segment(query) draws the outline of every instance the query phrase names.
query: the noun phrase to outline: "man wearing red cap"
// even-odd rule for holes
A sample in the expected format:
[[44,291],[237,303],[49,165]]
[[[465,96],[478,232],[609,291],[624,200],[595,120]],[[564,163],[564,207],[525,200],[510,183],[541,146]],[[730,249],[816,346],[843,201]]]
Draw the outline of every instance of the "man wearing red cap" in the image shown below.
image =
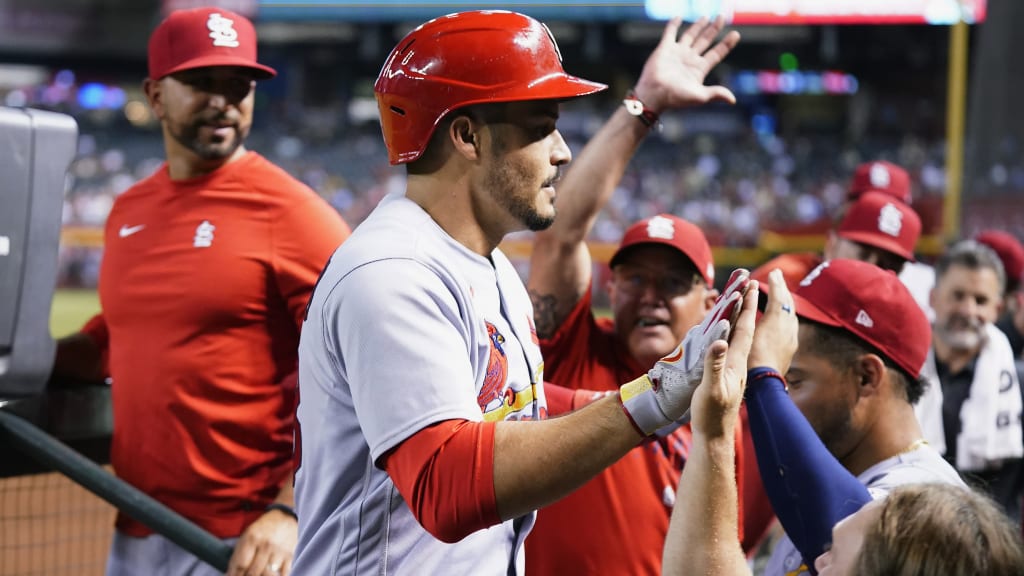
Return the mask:
[[[578,408],[596,393],[613,393],[621,383],[643,373],[650,364],[671,351],[690,329],[699,323],[716,298],[711,248],[700,228],[671,214],[656,215],[630,225],[610,262],[612,276],[608,286],[613,318],[595,318],[592,308],[592,260],[585,241],[602,207],[607,203],[636,149],[654,126],[660,113],[714,101],[735,102],[732,94],[724,87],[702,85],[708,72],[729,53],[739,38],[734,31],[715,44],[723,22],[696,22],[680,36],[678,22],[669,23],[658,46],[649,57],[634,90],[583,150],[559,187],[558,217],[550,228],[535,235],[528,281],[548,381],[558,386],[547,386],[551,413]],[[527,573],[537,575],[592,574],[660,574],[662,548],[679,478],[689,445],[689,429],[676,429],[642,445],[569,496],[539,511],[535,528],[527,544]]]
[[[781,269],[788,286],[792,291],[812,269],[822,262],[834,258],[846,258],[866,261],[899,274],[907,262],[914,262],[914,249],[922,231],[922,223],[916,212],[904,201],[894,196],[894,190],[866,190],[854,195],[853,191],[861,188],[854,188],[837,226],[829,232],[823,255],[806,253],[781,255],[769,261],[751,272],[751,277],[765,283],[769,272],[776,268]],[[858,169],[858,174],[871,171]]]
[[[167,158],[165,165],[118,197],[107,220],[99,290],[102,312],[77,335],[63,341],[56,371],[66,375],[96,375],[106,354],[113,388],[114,429],[110,456],[116,474],[223,540],[236,544],[229,568],[231,574],[288,574],[297,534],[292,492],[292,437],[298,338],[306,304],[322,266],[350,231],[337,213],[310,189],[243,145],[252,124],[255,81],[272,77],[274,70],[256,61],[257,40],[251,21],[223,9],[200,8],[171,13],[151,34],[148,53],[149,75],[142,85],[154,115],[160,121]],[[199,575],[219,572],[123,513],[119,518],[106,574]]]
[[301,400],[297,410],[296,500],[300,519],[295,574],[439,574],[522,575],[525,571],[524,542],[534,523],[536,511],[576,489],[657,431],[686,415],[692,391],[703,377],[704,355],[711,343],[728,335],[730,314],[747,282],[742,274],[671,356],[651,359],[652,369],[631,374],[623,387],[571,414],[548,420],[543,362],[529,297],[517,272],[497,246],[508,232],[545,229],[555,220],[555,184],[559,170],[572,156],[557,127],[561,101],[599,92],[607,87],[565,73],[555,40],[545,25],[522,14],[495,10],[457,13],[431,20],[410,32],[390,53],[374,86],[391,163],[407,165],[407,190],[384,199],[330,260],[311,298],[299,348]]
[[1006,277],[1002,262],[995,251],[975,240],[965,240],[951,246],[936,264],[936,285],[932,293],[932,305],[935,311],[933,346],[922,373],[931,383],[916,411],[927,438],[965,477],[980,484],[1015,519],[1020,512],[1024,439],[1021,425],[1022,396],[1013,353],[1007,338],[994,324],[1001,306]]
[[750,354],[746,394],[751,431],[765,489],[787,535],[776,547],[764,573],[771,576],[809,573],[814,560],[827,549],[833,525],[868,501],[902,484],[929,482],[963,485],[955,470],[926,441],[914,413],[914,406],[924,391],[925,384],[918,376],[927,356],[931,339],[928,319],[895,274],[863,261],[836,259],[821,264],[802,280],[792,295],[778,269],[769,274],[769,295],[766,310],[756,329]]
[[1004,332],[1009,340],[1014,356],[1019,360],[1024,360],[1024,288],[1024,245],[1010,233],[1000,230],[985,230],[975,236],[975,240],[988,246],[996,252],[1003,264],[1006,277],[1004,295],[1005,310],[995,325]]

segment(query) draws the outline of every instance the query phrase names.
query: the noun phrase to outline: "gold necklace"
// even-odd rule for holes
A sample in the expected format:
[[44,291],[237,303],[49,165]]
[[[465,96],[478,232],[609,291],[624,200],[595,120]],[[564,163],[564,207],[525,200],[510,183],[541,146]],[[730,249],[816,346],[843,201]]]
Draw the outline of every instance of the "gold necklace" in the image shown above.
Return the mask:
[[928,445],[928,441],[923,438],[919,438],[913,442],[908,446],[904,449],[897,453],[897,455],[905,454],[913,451],[921,447],[921,446]]

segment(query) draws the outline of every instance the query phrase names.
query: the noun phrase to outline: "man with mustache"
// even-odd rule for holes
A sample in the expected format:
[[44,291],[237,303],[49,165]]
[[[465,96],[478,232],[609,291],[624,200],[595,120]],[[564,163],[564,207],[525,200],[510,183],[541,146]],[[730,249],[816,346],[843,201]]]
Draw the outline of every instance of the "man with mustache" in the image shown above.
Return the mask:
[[[317,194],[244,145],[252,123],[256,81],[274,77],[275,70],[257,62],[255,27],[242,16],[223,9],[201,8],[172,12],[151,35],[143,90],[162,131],[167,163],[118,197],[107,220],[99,290],[102,312],[77,334],[60,341],[55,372],[58,378],[97,379],[107,367],[112,381],[114,427],[110,458],[117,475],[235,547],[228,574],[288,574],[297,536],[292,490],[292,439],[299,332],[308,298],[324,263],[349,233],[348,225]],[[107,568],[107,575],[208,575],[218,571],[123,513],[119,517]]]
[[534,525],[536,511],[575,490],[652,435],[685,415],[693,389],[702,377],[706,349],[728,333],[730,313],[746,287],[746,273],[736,274],[705,318],[668,357],[651,359],[654,368],[624,377],[611,393],[563,417],[548,418],[543,360],[530,299],[517,271],[497,246],[507,234],[525,229],[542,230],[556,220],[554,176],[573,156],[557,127],[561,101],[597,93],[607,86],[566,74],[552,33],[537,20],[511,11],[467,11],[436,18],[412,30],[394,47],[374,84],[390,163],[406,166],[406,191],[387,196],[333,256],[311,298],[299,348],[300,392],[296,430],[298,457],[295,490],[300,522],[295,574],[434,574],[519,575],[528,573],[523,543]]
[[1022,463],[1021,395],[1012,351],[1007,338],[994,324],[1001,308],[1005,274],[1003,265],[994,250],[974,240],[966,240],[953,245],[936,263],[936,284],[931,295],[931,304],[935,312],[932,349],[922,373],[931,383],[916,409],[925,437],[966,479],[976,481],[1003,506],[1011,517],[1018,518],[1020,508]]

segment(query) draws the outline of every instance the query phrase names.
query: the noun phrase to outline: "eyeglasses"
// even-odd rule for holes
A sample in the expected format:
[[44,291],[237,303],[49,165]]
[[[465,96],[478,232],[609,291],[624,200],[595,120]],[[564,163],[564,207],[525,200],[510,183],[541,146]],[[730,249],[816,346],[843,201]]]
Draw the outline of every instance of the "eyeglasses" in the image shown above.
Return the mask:
[[650,286],[654,287],[657,294],[667,299],[683,296],[689,293],[697,283],[701,282],[701,278],[696,274],[680,274],[664,273],[631,265],[620,265],[614,271],[614,277],[618,288],[631,295],[640,294]]

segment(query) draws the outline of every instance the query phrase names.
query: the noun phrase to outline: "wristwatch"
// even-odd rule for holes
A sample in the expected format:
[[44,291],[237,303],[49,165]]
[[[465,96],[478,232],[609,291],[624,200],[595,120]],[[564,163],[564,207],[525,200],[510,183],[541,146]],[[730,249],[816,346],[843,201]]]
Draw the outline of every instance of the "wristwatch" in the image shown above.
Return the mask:
[[659,114],[647,108],[645,104],[639,98],[633,90],[630,90],[623,100],[623,104],[628,113],[636,117],[646,126],[651,127],[658,123]]

